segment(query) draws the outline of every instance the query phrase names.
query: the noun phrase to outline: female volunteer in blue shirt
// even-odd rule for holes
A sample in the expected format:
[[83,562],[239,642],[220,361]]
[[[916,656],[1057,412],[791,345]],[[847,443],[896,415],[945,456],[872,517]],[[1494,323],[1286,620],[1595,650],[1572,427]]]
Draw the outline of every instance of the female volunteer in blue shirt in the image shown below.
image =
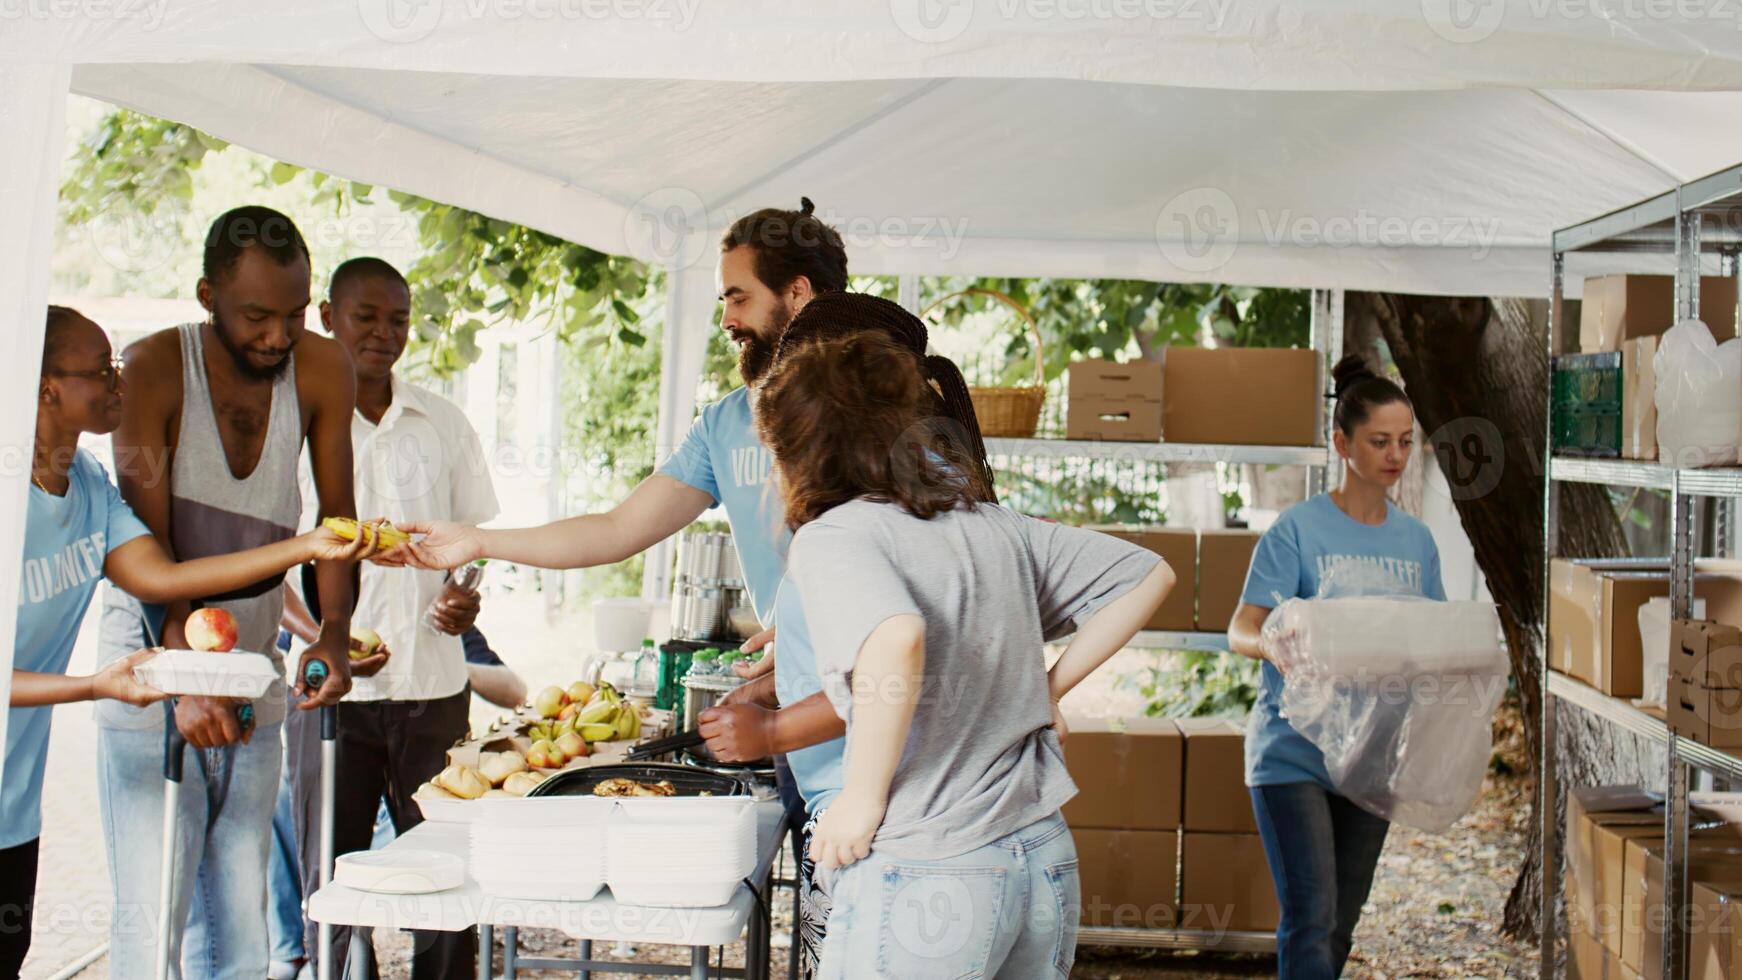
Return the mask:
[[111,433],[121,420],[123,386],[107,337],[97,325],[69,308],[48,308],[17,614],[3,781],[0,785],[0,978],[16,977],[28,950],[41,821],[40,804],[48,747],[51,705],[109,697],[142,706],[165,696],[133,679],[132,669],[154,653],[146,650],[108,664],[92,677],[65,675],[85,611],[104,577],[150,603],[217,595],[283,573],[292,566],[312,560],[358,560],[372,553],[364,534],[352,545],[323,529],[236,554],[177,563],[169,558],[122,498],[95,457],[76,446],[81,433]]
[[1335,366],[1334,447],[1347,468],[1342,488],[1307,500],[1285,511],[1256,547],[1242,599],[1229,630],[1234,651],[1263,660],[1261,691],[1250,721],[1246,744],[1246,779],[1282,911],[1277,936],[1280,976],[1285,980],[1317,980],[1339,976],[1350,951],[1352,936],[1390,825],[1334,791],[1319,749],[1293,729],[1279,710],[1284,679],[1260,636],[1265,617],[1282,599],[1315,597],[1324,573],[1344,563],[1379,563],[1429,599],[1444,600],[1438,551],[1426,526],[1388,503],[1386,492],[1398,482],[1413,451],[1415,418],[1406,394],[1395,384],[1370,372],[1356,354]]

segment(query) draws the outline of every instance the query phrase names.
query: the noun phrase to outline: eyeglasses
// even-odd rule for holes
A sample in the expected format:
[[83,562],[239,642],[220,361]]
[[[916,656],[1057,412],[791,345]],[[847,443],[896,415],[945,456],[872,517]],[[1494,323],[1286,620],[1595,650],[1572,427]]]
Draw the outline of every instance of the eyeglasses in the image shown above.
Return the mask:
[[102,369],[83,371],[52,370],[44,373],[54,376],[86,378],[103,382],[111,391],[119,387],[124,362],[121,358],[115,357]]

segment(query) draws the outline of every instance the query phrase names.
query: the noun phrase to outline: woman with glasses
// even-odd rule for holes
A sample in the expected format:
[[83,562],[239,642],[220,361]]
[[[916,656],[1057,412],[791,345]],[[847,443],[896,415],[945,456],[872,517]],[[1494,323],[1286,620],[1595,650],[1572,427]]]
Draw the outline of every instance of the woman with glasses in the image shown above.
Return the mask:
[[[32,904],[41,824],[40,803],[46,765],[51,705],[109,697],[142,707],[167,696],[135,680],[133,669],[155,653],[146,649],[107,665],[91,676],[65,674],[84,614],[104,577],[147,602],[163,602],[221,594],[283,573],[292,566],[315,560],[357,561],[373,553],[373,534],[364,533],[352,544],[323,529],[236,554],[179,562],[172,560],[126,504],[99,462],[77,444],[80,435],[110,433],[121,423],[123,386],[108,338],[98,325],[69,308],[50,306],[47,313],[17,615],[3,781],[0,785],[0,964],[0,980],[17,977],[30,944]],[[161,460],[119,460],[116,465],[142,467],[145,478],[168,478]]]

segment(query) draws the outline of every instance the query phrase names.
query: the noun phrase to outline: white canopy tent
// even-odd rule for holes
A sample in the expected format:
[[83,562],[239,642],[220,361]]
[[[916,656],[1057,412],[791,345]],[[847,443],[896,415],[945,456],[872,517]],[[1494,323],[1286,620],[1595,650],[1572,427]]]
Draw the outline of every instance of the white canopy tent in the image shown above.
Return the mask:
[[[66,94],[72,91],[190,124],[278,159],[456,204],[672,269],[659,447],[667,452],[689,420],[713,302],[712,241],[733,216],[808,194],[846,235],[855,273],[1112,277],[1459,294],[1546,295],[1550,231],[1741,160],[1742,8],[1717,0],[776,0],[747,4],[649,0],[20,0],[0,11],[0,301],[10,305],[10,412],[0,413],[0,441],[14,461],[0,480],[0,513],[23,514]],[[10,661],[18,576],[0,575],[0,661]],[[0,568],[17,569],[23,530],[17,517],[0,524]]]

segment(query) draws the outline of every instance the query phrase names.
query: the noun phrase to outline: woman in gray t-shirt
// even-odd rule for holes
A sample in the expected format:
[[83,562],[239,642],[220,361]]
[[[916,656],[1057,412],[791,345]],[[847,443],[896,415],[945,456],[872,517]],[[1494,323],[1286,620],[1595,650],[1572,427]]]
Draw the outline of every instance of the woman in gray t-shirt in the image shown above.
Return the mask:
[[[1039,963],[1070,972],[1080,900],[1074,847],[1058,810],[1076,792],[1063,763],[1058,700],[1131,639],[1171,588],[1175,575],[1155,555],[1104,535],[1031,519],[976,499],[969,455],[931,413],[926,380],[911,353],[876,335],[783,348],[779,362],[758,391],[755,420],[774,457],[793,537],[788,572],[800,592],[825,690],[848,727],[844,786],[816,828],[810,852],[831,882],[834,906],[820,974],[825,977],[865,974],[904,976],[1034,974]],[[1074,640],[1050,673],[1044,667],[1043,643],[1075,632]]]

